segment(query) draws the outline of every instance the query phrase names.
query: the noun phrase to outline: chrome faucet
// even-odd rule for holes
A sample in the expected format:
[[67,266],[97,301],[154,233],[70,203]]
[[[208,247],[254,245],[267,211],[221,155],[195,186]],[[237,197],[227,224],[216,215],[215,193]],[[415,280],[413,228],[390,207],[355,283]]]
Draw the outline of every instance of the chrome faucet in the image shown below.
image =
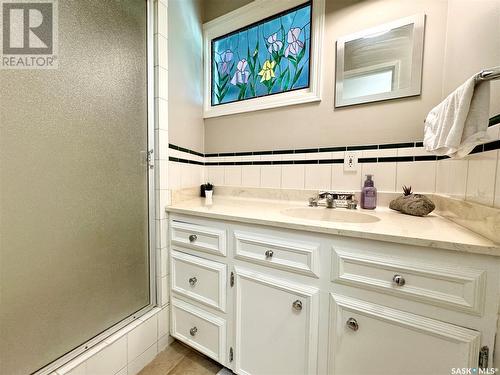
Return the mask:
[[319,204],[321,200],[325,200],[325,206],[328,208],[335,208],[334,199],[334,197],[332,193],[327,191],[320,191],[316,196],[309,198],[309,206],[312,207],[317,207]]
[[320,191],[316,196],[309,198],[309,207],[316,207],[321,204],[320,201],[323,200],[326,202],[324,204],[326,208],[333,208],[340,207],[350,209],[357,209],[357,203],[354,192],[346,192],[324,191]]

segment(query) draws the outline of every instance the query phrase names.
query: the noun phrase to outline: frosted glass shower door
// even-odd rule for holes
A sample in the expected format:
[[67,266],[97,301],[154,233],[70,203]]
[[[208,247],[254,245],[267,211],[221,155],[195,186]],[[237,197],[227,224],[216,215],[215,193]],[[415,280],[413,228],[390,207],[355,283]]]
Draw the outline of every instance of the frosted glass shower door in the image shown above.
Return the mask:
[[59,0],[58,5],[58,68],[51,70],[0,70],[0,374],[13,375],[32,373],[74,349],[135,313],[144,310],[153,303],[150,296],[149,225],[149,170],[144,160],[144,152],[148,150],[147,49],[147,1],[141,0]]

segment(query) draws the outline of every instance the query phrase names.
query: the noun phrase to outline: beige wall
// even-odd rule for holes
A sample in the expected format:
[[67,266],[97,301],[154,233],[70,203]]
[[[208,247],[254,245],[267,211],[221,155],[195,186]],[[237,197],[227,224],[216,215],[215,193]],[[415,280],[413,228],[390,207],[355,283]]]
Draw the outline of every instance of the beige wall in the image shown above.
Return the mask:
[[[326,0],[326,9],[322,79],[322,103],[307,104],[209,119],[205,119],[205,144],[206,152],[236,151],[325,146],[399,142],[421,140],[423,136],[423,121],[428,111],[440,101],[447,15],[447,0],[424,0],[412,1],[390,0],[357,1],[339,0]],[[418,97],[406,98],[339,109],[334,109],[334,100],[335,40],[340,36],[417,13],[425,13],[427,17],[424,56],[422,95]]]
[[169,0],[168,13],[168,93],[168,106],[169,142],[174,144],[201,152],[204,150],[204,124],[202,116],[202,84],[203,80],[202,63],[202,0]]
[[203,22],[207,22],[225,14],[231,11],[241,7],[253,1],[254,0],[204,0]]
[[[500,65],[500,0],[448,0],[448,21],[443,83],[443,96],[446,96],[466,79],[482,69]],[[500,81],[492,81],[491,86],[491,96],[490,117],[500,113]]]

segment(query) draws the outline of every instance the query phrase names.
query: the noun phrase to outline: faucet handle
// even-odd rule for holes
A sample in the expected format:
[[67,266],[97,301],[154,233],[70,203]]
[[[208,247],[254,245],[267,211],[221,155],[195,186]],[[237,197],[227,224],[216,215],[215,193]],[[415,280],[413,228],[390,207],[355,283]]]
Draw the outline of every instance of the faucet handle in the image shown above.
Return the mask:
[[317,207],[318,205],[318,198],[316,197],[312,197],[308,199],[309,203],[309,206],[312,207]]
[[334,198],[332,194],[327,194],[326,197],[326,207],[329,208],[335,208],[335,202]]

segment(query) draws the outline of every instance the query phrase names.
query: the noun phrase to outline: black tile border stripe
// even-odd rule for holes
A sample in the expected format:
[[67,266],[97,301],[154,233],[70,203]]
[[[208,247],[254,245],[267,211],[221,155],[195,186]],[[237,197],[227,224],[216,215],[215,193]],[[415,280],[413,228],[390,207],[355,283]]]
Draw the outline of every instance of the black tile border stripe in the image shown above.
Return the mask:
[[493,126],[497,124],[500,124],[500,114],[498,114],[494,116],[489,119],[489,126]]
[[[345,159],[309,159],[299,160],[251,161],[225,162],[204,162],[206,163],[175,157],[169,157],[169,161],[190,164],[194,164],[204,166],[232,166],[255,165],[310,165],[333,164],[343,164]],[[390,157],[368,158],[361,158],[357,161],[362,164],[365,163],[414,162],[421,161],[435,161],[449,158],[446,156],[423,155],[421,156],[412,156]],[[496,146],[500,149],[500,145]]]
[[[202,157],[222,157],[245,156],[284,155],[330,152],[370,150],[382,150],[402,148],[423,147],[423,142],[408,142],[406,143],[401,143],[374,145],[367,145],[317,148],[264,151],[204,154],[182,147],[173,144],[169,144],[169,148],[190,154]],[[169,161],[191,164],[209,166],[257,165],[293,165],[316,164],[340,164],[344,162],[344,158],[328,159],[312,159],[290,160],[267,160],[223,162],[212,161],[206,162],[175,157],[169,157]],[[418,161],[436,161],[450,158],[447,156],[425,155],[419,155],[415,156],[366,157],[357,159],[359,163],[409,162]],[[475,154],[489,151],[500,150],[500,139],[476,146],[470,154]],[[498,118],[499,124],[500,122],[500,115],[493,117]]]

